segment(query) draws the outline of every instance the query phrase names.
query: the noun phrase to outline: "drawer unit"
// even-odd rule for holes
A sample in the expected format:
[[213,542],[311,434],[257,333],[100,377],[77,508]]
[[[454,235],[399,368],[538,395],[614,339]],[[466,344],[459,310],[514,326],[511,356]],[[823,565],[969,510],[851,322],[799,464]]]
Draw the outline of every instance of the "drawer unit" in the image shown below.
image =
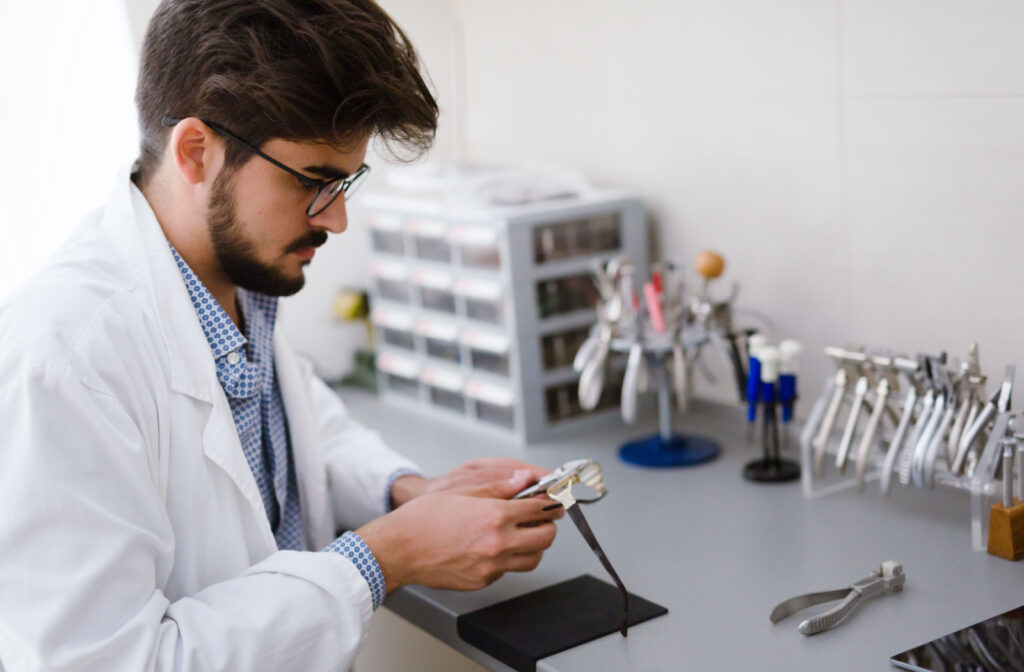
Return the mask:
[[574,391],[578,377],[570,365],[595,318],[596,291],[589,271],[594,262],[625,254],[637,264],[639,275],[645,275],[648,256],[647,226],[641,201],[627,193],[584,189],[578,195],[511,205],[488,205],[455,198],[443,188],[415,189],[396,181],[388,190],[362,193],[352,219],[366,221],[371,236],[373,320],[379,331],[380,388],[384,399],[418,400],[422,408],[515,435],[521,442],[540,441],[588,423],[607,421],[615,409],[613,384],[595,413],[581,411]]

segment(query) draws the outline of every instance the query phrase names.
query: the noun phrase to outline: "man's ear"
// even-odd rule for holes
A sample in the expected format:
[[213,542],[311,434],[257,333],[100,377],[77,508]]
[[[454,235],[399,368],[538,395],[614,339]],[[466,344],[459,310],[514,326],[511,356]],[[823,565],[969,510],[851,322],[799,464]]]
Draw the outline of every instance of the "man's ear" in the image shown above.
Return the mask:
[[168,150],[180,175],[189,185],[197,185],[214,178],[223,163],[224,155],[223,143],[208,126],[194,116],[180,120],[174,127],[172,131]]

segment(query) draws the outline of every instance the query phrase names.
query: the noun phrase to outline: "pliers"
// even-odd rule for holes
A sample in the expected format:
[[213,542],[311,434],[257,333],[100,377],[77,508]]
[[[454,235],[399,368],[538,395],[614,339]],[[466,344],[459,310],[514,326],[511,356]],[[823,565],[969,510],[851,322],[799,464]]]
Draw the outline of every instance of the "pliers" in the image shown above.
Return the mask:
[[[627,636],[629,615],[629,593],[596,538],[579,505],[593,503],[603,498],[607,493],[601,466],[598,462],[587,459],[569,461],[540,479],[537,483],[525,489],[512,498],[521,499],[543,494],[557,502],[545,509],[564,507],[570,518],[574,523],[589,546],[614,581],[622,599],[622,609],[619,630],[623,637]],[[588,499],[575,498],[572,486],[579,483],[587,486],[597,493],[595,497]]]
[[798,631],[804,635],[818,634],[839,624],[864,600],[885,592],[901,592],[906,579],[902,565],[894,561],[887,561],[882,563],[881,567],[866,578],[856,582],[847,588],[836,590],[805,594],[786,600],[774,608],[770,617],[772,624],[777,623],[795,613],[811,606],[835,600],[842,600],[839,604],[799,624]]
[[[520,499],[532,497],[539,494],[545,494],[554,499],[567,508],[576,502],[587,504],[595,502],[607,495],[607,488],[603,479],[603,472],[601,466],[598,462],[587,459],[580,459],[567,462],[553,471],[542,477],[538,482],[516,494],[512,499]],[[593,489],[598,496],[590,499],[573,498],[572,485],[576,483],[581,483]]]

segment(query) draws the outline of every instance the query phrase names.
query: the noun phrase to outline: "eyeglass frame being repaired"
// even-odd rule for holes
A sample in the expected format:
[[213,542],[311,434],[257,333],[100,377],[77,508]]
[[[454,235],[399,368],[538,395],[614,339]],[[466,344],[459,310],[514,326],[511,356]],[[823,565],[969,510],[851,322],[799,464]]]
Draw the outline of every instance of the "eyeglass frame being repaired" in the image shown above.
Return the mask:
[[[588,459],[580,459],[567,462],[545,476],[538,482],[516,494],[512,499],[524,499],[545,494],[557,503],[545,508],[546,511],[562,505],[602,565],[614,581],[622,598],[622,615],[619,631],[623,637],[628,637],[629,593],[596,538],[578,504],[592,504],[604,498],[609,493],[603,477],[603,470],[598,462]],[[592,489],[596,493],[595,497],[585,499],[575,497],[573,490],[574,484],[581,484]]]

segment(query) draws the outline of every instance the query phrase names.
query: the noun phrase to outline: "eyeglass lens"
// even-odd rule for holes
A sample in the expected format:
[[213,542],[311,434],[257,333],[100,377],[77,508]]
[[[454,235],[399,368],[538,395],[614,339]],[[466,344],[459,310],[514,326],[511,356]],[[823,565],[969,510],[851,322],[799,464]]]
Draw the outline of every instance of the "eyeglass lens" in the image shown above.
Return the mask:
[[344,193],[347,200],[357,188],[364,180],[366,175],[369,171],[364,169],[349,178],[344,178],[333,181],[327,185],[319,192],[307,210],[311,217],[320,213],[334,201],[340,194]]

